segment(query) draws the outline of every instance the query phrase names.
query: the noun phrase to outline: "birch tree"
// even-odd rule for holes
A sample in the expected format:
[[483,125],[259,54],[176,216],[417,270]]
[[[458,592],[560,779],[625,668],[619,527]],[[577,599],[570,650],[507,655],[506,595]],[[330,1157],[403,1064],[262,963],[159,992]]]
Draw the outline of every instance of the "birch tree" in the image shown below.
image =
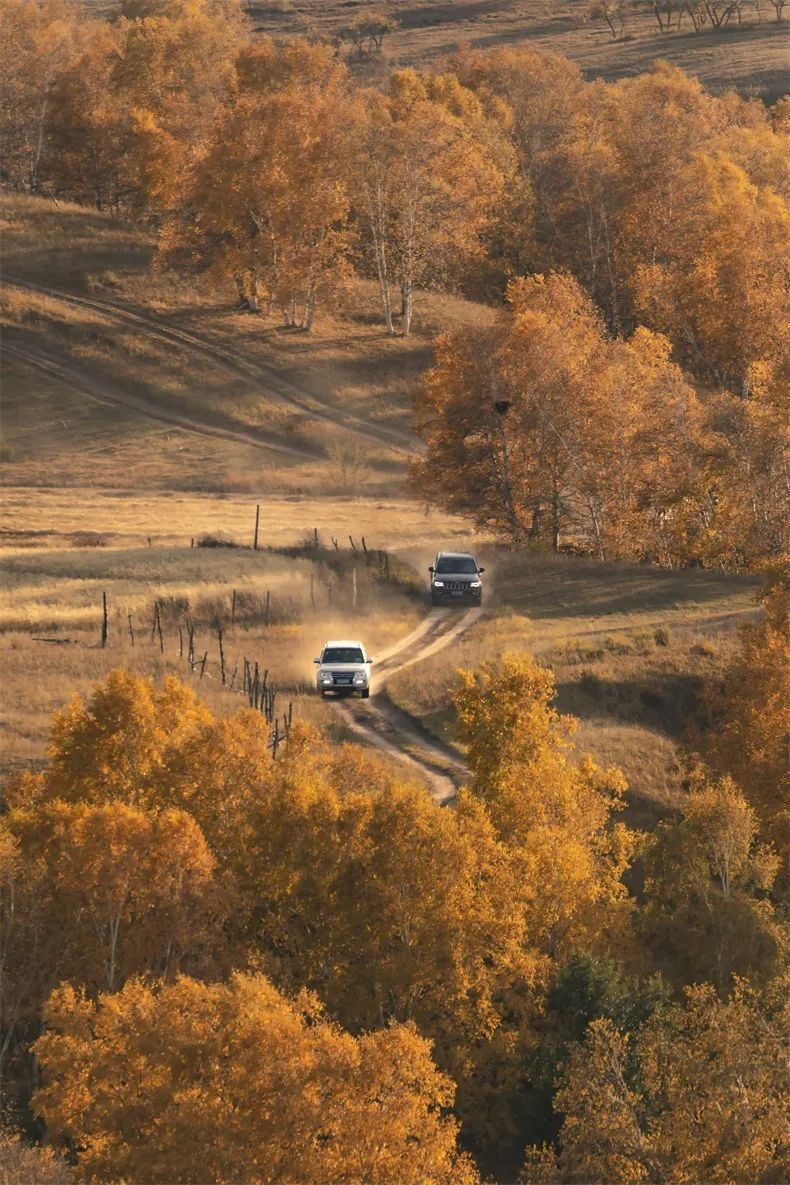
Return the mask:
[[[482,255],[482,237],[490,224],[504,185],[504,176],[487,145],[476,136],[467,118],[454,114],[430,86],[413,71],[401,71],[392,76],[387,94],[372,92],[361,95],[354,125],[354,166],[351,183],[351,199],[361,243],[367,252],[379,284],[384,320],[389,333],[410,334],[415,287],[441,285],[459,255],[471,259]],[[394,303],[393,292],[399,293],[399,307]]]
[[270,52],[263,46],[240,63],[241,95],[221,116],[204,156],[194,171],[183,211],[166,226],[160,245],[161,261],[204,273],[216,282],[234,281],[241,298],[251,311],[280,309],[285,325],[310,330],[320,298],[342,282],[347,245],[347,75],[344,67],[333,60],[325,49],[304,44]]

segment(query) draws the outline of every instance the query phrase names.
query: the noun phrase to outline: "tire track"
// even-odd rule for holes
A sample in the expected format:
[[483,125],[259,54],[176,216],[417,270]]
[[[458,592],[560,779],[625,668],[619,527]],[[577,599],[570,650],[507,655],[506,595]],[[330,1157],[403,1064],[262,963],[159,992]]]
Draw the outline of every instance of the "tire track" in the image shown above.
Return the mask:
[[273,442],[268,434],[223,425],[219,422],[200,421],[168,411],[155,403],[130,394],[111,394],[101,385],[84,374],[53,359],[43,351],[29,345],[21,346],[5,339],[2,348],[3,355],[16,359],[60,381],[82,395],[104,405],[125,407],[155,421],[208,437],[225,439],[273,452],[300,461],[317,460],[317,454]]
[[347,728],[358,737],[401,761],[430,782],[432,797],[439,803],[452,802],[467,773],[465,765],[451,747],[434,738],[427,737],[417,721],[387,698],[384,689],[390,677],[444,649],[474,625],[484,614],[483,608],[473,608],[458,617],[450,609],[433,609],[411,634],[383,653],[376,663],[376,676],[369,700],[336,700],[333,706]]
[[77,307],[87,308],[117,322],[144,329],[148,335],[169,344],[178,345],[210,360],[235,376],[252,382],[268,395],[274,395],[301,411],[308,417],[328,423],[384,445],[397,453],[412,455],[417,446],[408,434],[365,420],[336,408],[279,376],[274,368],[252,360],[237,350],[230,349],[216,337],[202,337],[183,329],[164,324],[153,315],[136,312],[116,303],[78,296],[63,291],[34,283],[6,274],[6,283],[30,291],[38,293]]

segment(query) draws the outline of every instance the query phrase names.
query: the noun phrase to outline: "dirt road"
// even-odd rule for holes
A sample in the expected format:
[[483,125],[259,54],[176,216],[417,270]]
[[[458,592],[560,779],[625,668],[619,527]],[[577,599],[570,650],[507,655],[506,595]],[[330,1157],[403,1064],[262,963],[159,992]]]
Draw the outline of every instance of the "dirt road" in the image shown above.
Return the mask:
[[393,675],[446,648],[478,621],[484,612],[483,608],[474,608],[460,614],[455,610],[434,608],[415,630],[395,646],[380,654],[374,663],[371,698],[367,700],[336,700],[333,707],[348,729],[361,739],[397,758],[429,782],[433,798],[440,803],[452,801],[467,774],[466,767],[452,748],[427,735],[416,720],[391,703],[386,694],[386,681]]
[[[333,708],[352,734],[399,759],[428,782],[434,799],[442,803],[453,799],[466,775],[466,768],[453,748],[430,737],[414,719],[390,702],[386,694],[386,679],[449,646],[478,620],[484,610],[477,608],[462,612],[434,608],[413,632],[395,646],[377,656],[371,699],[335,701]],[[163,322],[160,317],[105,300],[96,300],[7,276],[7,282],[73,306],[90,309],[117,324],[134,326],[146,335],[204,357],[265,392],[302,411],[309,418],[324,421],[402,454],[414,452],[415,444],[406,433],[357,418],[292,385],[269,367],[251,359],[221,340],[201,337]],[[267,431],[248,428],[218,414],[185,415],[139,393],[112,387],[85,367],[49,353],[45,343],[34,342],[12,331],[5,338],[4,351],[10,357],[56,379],[93,400],[120,406],[146,417],[204,435],[232,440],[301,459],[305,450],[275,441]]]

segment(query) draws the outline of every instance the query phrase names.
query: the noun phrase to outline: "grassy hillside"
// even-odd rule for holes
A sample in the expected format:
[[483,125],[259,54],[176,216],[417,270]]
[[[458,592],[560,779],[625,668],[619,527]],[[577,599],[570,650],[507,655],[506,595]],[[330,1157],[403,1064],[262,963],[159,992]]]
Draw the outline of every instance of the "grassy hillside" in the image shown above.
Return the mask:
[[[171,277],[151,275],[152,240],[144,233],[80,207],[6,195],[0,204],[4,232],[6,279],[3,310],[7,327],[4,480],[7,484],[119,486],[265,494],[391,495],[401,488],[407,459],[415,444],[409,433],[410,398],[431,356],[430,342],[440,327],[491,317],[490,310],[467,302],[434,295],[418,304],[414,336],[407,341],[392,340],[370,314],[372,294],[363,283],[351,286],[340,304],[324,311],[310,336],[282,329],[276,318],[253,317],[235,310],[231,294],[181,287]],[[213,439],[202,439],[178,420],[213,429]]]
[[[586,21],[587,0],[566,0],[558,5],[542,0],[497,0],[485,3],[474,0],[383,0],[374,4],[361,0],[252,0],[247,9],[257,31],[276,37],[311,32],[329,40],[358,14],[371,10],[384,13],[398,22],[398,29],[384,38],[383,51],[392,62],[414,65],[436,60],[464,43],[484,49],[527,42],[533,47],[560,53],[578,63],[589,77],[619,78],[648,69],[657,58],[667,60],[697,76],[715,93],[732,88],[772,101],[787,91],[788,27],[775,21],[773,9],[766,5],[744,8],[741,22],[723,30],[694,33],[687,16],[679,33],[661,34],[651,10],[627,15],[623,36],[614,41],[604,23]],[[375,60],[365,67],[375,73]]]
[[[52,710],[121,663],[158,676],[170,670],[194,681],[217,710],[230,711],[242,701],[218,685],[217,615],[225,624],[228,671],[244,656],[259,661],[302,715],[328,720],[307,689],[314,650],[327,635],[359,633],[373,651],[404,637],[427,608],[415,593],[437,548],[486,548],[462,520],[411,502],[403,483],[409,454],[418,446],[408,435],[409,398],[431,358],[431,337],[444,326],[478,322],[491,311],[460,300],[423,295],[412,340],[390,340],[369,315],[369,292],[353,287],[310,336],[283,332],[271,321],[242,314],[218,294],[180,286],[149,271],[151,241],[145,233],[85,209],[15,196],[2,203],[6,255],[3,509],[0,521],[3,579],[0,620],[7,652],[3,693],[2,774],[40,763]],[[632,811],[647,824],[679,799],[677,748],[703,676],[720,669],[733,643],[735,626],[754,612],[754,581],[693,572],[680,573],[490,553],[493,588],[487,617],[445,651],[395,676],[388,693],[436,733],[452,737],[449,695],[455,669],[521,647],[539,655],[557,674],[560,708],[580,716],[579,746],[624,767],[632,786]],[[404,586],[383,583],[361,563],[357,611],[353,612],[349,538],[396,553],[413,574]],[[340,575],[322,562],[251,550],[256,504],[261,504],[260,543],[265,548],[293,547],[317,531]],[[209,653],[203,680],[179,655],[187,616],[197,624],[197,654]],[[166,625],[164,654],[151,633],[154,600],[162,603]],[[99,646],[102,592],[108,594],[110,645]],[[245,548],[192,548],[204,534]],[[234,588],[240,611],[229,626]]]

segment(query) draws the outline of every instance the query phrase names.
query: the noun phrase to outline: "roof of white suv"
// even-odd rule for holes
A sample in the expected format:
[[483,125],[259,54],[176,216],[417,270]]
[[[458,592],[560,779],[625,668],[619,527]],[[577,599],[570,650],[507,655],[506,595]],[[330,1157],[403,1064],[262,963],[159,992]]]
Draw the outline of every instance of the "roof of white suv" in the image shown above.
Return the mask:
[[330,640],[324,643],[324,649],[330,647],[357,647],[364,650],[362,643],[356,640],[349,640]]

